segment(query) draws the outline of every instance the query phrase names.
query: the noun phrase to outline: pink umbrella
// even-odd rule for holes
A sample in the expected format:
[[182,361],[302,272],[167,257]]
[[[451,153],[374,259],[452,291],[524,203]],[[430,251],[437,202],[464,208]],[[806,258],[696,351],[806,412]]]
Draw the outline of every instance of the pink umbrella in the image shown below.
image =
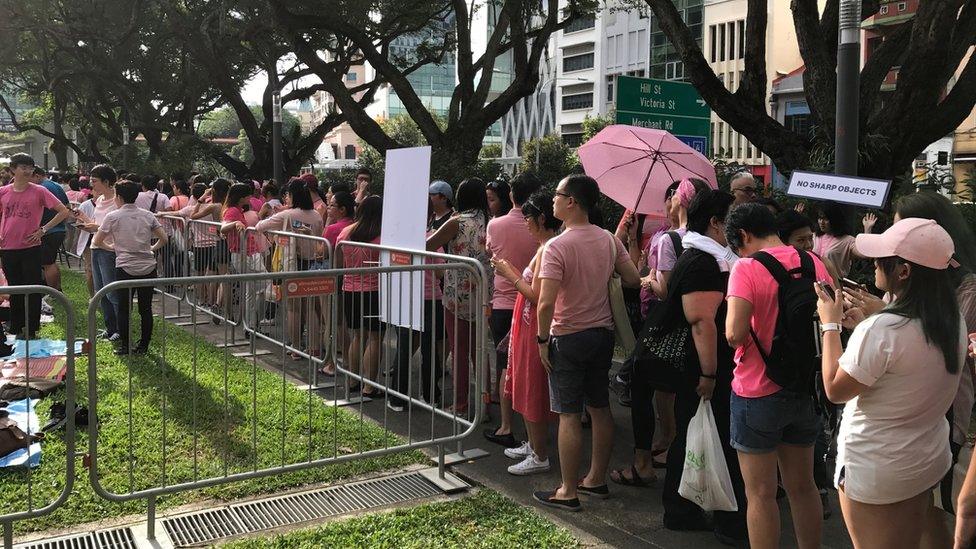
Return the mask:
[[666,131],[626,125],[613,125],[605,128],[577,150],[586,173],[598,182],[601,192],[626,208],[642,214],[659,217],[666,216],[663,202],[665,190],[674,182],[687,178],[696,178],[705,181],[713,188],[717,188],[717,180],[714,168],[707,158]]

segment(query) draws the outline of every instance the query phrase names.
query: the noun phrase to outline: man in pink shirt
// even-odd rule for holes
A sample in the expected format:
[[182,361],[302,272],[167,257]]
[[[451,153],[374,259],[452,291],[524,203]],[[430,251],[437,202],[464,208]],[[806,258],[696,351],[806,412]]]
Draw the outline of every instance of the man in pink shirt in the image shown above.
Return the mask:
[[[27,154],[19,153],[11,156],[10,167],[14,175],[12,184],[0,187],[0,261],[8,282],[11,286],[43,285],[41,238],[70,215],[70,211],[48,189],[30,182],[35,166],[34,160]],[[25,327],[25,295],[11,295],[11,311],[10,330],[20,338],[33,339],[39,327],[41,294],[29,294]],[[41,221],[45,208],[55,211],[55,216],[42,225]]]
[[[813,373],[817,365],[813,315],[801,326],[786,325],[786,333],[776,334],[780,310],[778,281],[761,260],[774,260],[782,267],[781,275],[830,283],[831,278],[822,261],[813,254],[784,244],[779,235],[775,217],[764,205],[744,204],[733,209],[726,218],[726,235],[729,243],[742,257],[731,270],[727,295],[726,335],[731,346],[736,349],[731,401],[731,446],[736,449],[746,489],[749,539],[753,547],[773,547],[779,545],[780,521],[776,499],[778,470],[788,495],[799,547],[818,547],[821,540],[822,504],[814,478],[814,445],[820,431],[821,423],[813,396]],[[795,330],[810,334],[810,356],[795,356],[792,366],[800,370],[802,361],[807,361],[810,378],[802,382],[810,386],[782,388],[768,377],[766,358],[772,359],[774,334],[787,338]]]
[[[604,499],[610,494],[605,480],[613,442],[613,420],[609,410],[608,377],[614,348],[613,321],[607,286],[613,271],[619,272],[625,285],[636,287],[640,284],[639,272],[620,240],[590,221],[598,215],[600,192],[596,180],[584,175],[573,175],[562,180],[557,187],[553,201],[555,217],[563,221],[564,232],[549,241],[543,255],[540,273],[541,288],[537,312],[540,357],[549,374],[551,410],[559,414],[558,448],[562,482],[557,490],[534,492],[534,498],[545,505],[572,511],[580,510],[578,492]],[[582,416],[584,404],[592,420],[592,456],[589,472],[581,480],[578,474],[582,455]]]
[[[506,215],[492,219],[487,226],[486,247],[494,260],[505,259],[520,273],[526,268],[538,249],[538,241],[529,232],[521,207],[542,184],[531,172],[525,172],[512,179],[510,196],[514,206]],[[518,292],[512,282],[496,272],[494,278],[494,288],[489,323],[496,349],[496,386],[501,387],[507,367],[507,345],[500,350],[498,346],[510,331],[515,301]],[[504,391],[499,390],[501,409],[501,426],[497,429],[488,429],[483,432],[488,440],[510,448],[518,447],[520,443],[513,437],[511,423],[513,414],[511,401],[503,396]]]

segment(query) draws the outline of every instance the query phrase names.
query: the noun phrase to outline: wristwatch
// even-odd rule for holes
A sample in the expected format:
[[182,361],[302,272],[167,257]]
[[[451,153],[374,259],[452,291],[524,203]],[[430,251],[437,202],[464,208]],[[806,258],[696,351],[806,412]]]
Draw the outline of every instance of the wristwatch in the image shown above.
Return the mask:
[[541,336],[537,336],[537,340],[538,344],[545,344],[549,342],[550,337],[548,336],[543,337]]
[[842,328],[841,324],[837,323],[823,323],[820,328],[821,334],[831,331],[841,332]]

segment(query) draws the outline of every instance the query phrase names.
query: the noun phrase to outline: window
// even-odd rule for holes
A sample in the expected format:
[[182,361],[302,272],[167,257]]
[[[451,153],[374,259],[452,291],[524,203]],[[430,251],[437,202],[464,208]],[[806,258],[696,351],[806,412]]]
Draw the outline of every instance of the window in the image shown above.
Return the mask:
[[808,137],[810,133],[812,126],[809,114],[793,114],[784,116],[784,126],[789,130],[804,137]]
[[354,72],[348,72],[346,76],[346,81],[351,82],[356,82],[357,80],[357,74]]
[[356,149],[354,145],[350,144],[344,147],[344,155],[345,159],[356,159]]
[[738,58],[744,59],[745,37],[745,20],[740,20],[737,25],[738,27]]
[[719,61],[726,61],[726,25],[723,24],[718,26],[719,36],[718,44],[719,50]]
[[735,134],[735,139],[736,149],[735,158],[742,158],[742,136],[737,131]]
[[899,2],[897,6],[897,11],[900,13],[906,10],[907,10],[907,3],[905,2]]
[[562,110],[566,111],[568,110],[585,109],[592,108],[593,104],[593,93],[591,92],[568,95],[562,95]]
[[733,22],[728,24],[728,47],[729,51],[728,56],[730,60],[736,59],[736,23]]
[[717,152],[716,156],[721,157],[725,157],[725,148],[724,150],[725,142],[725,123],[720,121],[718,124],[718,133],[716,137]]
[[614,85],[615,75],[609,75],[606,77],[607,89],[607,95],[608,101],[614,100]]
[[564,30],[564,34],[567,34],[588,29],[595,27],[595,15],[590,14],[577,19],[568,25]]
[[679,80],[684,78],[684,74],[683,63],[680,61],[667,62],[666,66],[665,79],[670,80]]
[[570,72],[580,70],[591,69],[594,65],[594,54],[591,52],[580,55],[575,55],[563,58],[563,72]]
[[579,147],[583,142],[583,136],[582,132],[577,134],[562,134],[562,140],[564,144],[570,147]]
[[339,159],[339,148],[337,144],[331,144],[331,146],[333,154],[333,159]]
[[887,15],[889,10],[889,9],[888,5],[882,5],[879,10],[879,14],[882,15]]
[[712,24],[709,28],[710,57],[710,62],[712,63],[716,62],[716,26]]
[[717,75],[717,77],[720,83],[725,87],[725,73],[721,73]]

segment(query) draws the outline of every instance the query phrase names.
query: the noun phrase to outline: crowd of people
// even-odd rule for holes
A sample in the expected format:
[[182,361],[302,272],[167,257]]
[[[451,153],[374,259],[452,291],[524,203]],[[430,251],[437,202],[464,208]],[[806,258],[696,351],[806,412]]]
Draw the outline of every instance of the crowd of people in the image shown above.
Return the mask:
[[[750,173],[736,174],[727,193],[694,179],[674,181],[663,194],[666,220],[625,211],[614,233],[603,229],[600,187],[587,175],[569,175],[551,189],[529,172],[505,182],[467,178],[456,186],[440,179],[430,184],[426,250],[471,258],[489,272],[488,303],[476,302],[475,279],[458,270],[425,270],[422,330],[387,325],[380,320],[380,276],[367,271],[344,276],[336,297],[296,297],[286,319],[291,358],[321,357],[323,375],[335,375],[338,364],[369,382],[350,381],[347,390],[377,399],[387,388],[467,415],[480,395],[499,405],[500,423],[484,431],[485,439],[505,447],[511,475],[540,474],[558,467],[560,484],[532,494],[539,503],[571,512],[582,510],[581,498],[609,498],[612,484],[639,491],[662,479],[663,526],[674,531],[711,530],[722,543],[760,548],[780,546],[779,497],[787,497],[798,547],[820,547],[823,521],[830,517],[828,490],[837,489],[844,521],[856,547],[943,547],[953,544],[946,513],[956,514],[956,547],[966,547],[976,534],[976,468],[953,499],[952,470],[965,444],[974,402],[973,365],[967,334],[976,331],[976,243],[963,217],[946,197],[927,191],[895,200],[890,228],[877,234],[878,216],[864,215],[860,235],[851,229],[852,209],[835,204],[785,206],[763,195]],[[380,244],[383,199],[370,193],[371,173],[361,169],[353,183],[322,186],[312,173],[281,184],[174,174],[169,180],[121,173],[104,164],[63,185],[38,169],[27,154],[14,155],[0,191],[0,262],[9,285],[60,284],[57,253],[66,244],[83,256],[92,294],[116,280],[149,279],[186,272],[198,275],[369,267],[379,263],[379,250],[355,244]],[[692,420],[703,399],[711,406],[736,503],[735,510],[706,510],[679,494]],[[118,354],[147,353],[152,331],[152,287],[106,293],[99,302],[105,328],[99,336],[116,344]],[[233,317],[232,301],[257,325],[267,320],[273,298],[263,284],[234,288],[218,279],[193,289],[197,305],[212,309],[215,322]],[[35,337],[41,308],[40,296],[12,296],[8,330],[18,337]],[[611,464],[616,435],[610,409],[612,393],[631,412],[633,460]],[[470,391],[481,315],[486,315],[496,369],[483,386]],[[615,330],[634,331],[638,343],[615,370]],[[384,388],[381,347],[389,329],[396,353]],[[628,318],[624,323],[613,308],[613,277],[621,279]],[[129,318],[134,296],[142,320],[137,342],[130,344]],[[271,232],[302,236],[286,255]],[[420,351],[420,383],[411,383],[411,359]],[[392,395],[384,399],[390,411],[403,411],[407,402]],[[76,241],[65,243],[65,223],[75,225]],[[873,280],[857,275],[869,261],[874,265]],[[591,435],[590,456],[584,456],[586,426]],[[454,386],[441,387],[446,365]],[[342,299],[335,319],[328,299]]]

